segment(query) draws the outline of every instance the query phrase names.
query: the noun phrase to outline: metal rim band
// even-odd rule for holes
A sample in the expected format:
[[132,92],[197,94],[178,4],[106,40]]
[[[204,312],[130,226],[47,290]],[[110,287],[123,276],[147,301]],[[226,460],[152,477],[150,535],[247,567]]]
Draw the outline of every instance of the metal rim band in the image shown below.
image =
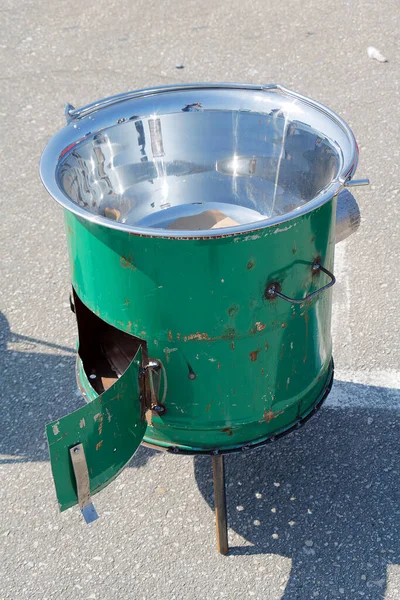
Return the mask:
[[[43,184],[52,197],[67,210],[89,222],[113,229],[144,237],[154,237],[180,239],[206,239],[227,237],[276,226],[311,212],[318,208],[333,198],[346,185],[356,171],[358,160],[358,153],[355,139],[351,130],[344,120],[326,106],[277,84],[263,85],[257,85],[234,83],[197,83],[199,84],[176,85],[144,89],[125,93],[98,101],[78,109],[74,109],[71,105],[67,105],[67,117],[70,123],[67,127],[74,127],[74,123],[97,111],[105,111],[114,105],[138,98],[187,90],[244,90],[266,92],[277,92],[300,101],[330,117],[345,133],[349,141],[351,149],[347,158],[334,180],[312,200],[306,203],[300,208],[279,216],[262,220],[255,223],[215,230],[193,231],[182,232],[182,236],[162,229],[139,227],[124,224],[96,214],[90,213],[75,203],[62,191],[57,182],[56,169],[59,154],[64,148],[57,148],[53,137],[43,152],[40,164],[40,173]],[[80,134],[77,129],[76,139],[70,138],[73,144],[77,142]]]

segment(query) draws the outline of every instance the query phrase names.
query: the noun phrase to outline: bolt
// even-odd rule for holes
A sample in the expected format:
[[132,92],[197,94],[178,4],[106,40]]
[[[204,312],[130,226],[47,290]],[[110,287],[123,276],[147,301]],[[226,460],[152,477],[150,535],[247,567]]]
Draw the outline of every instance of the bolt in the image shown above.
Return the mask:
[[191,380],[195,380],[197,376],[196,375],[194,372],[190,372],[192,373],[189,373],[188,378]]
[[74,453],[78,453],[79,452],[79,448],[77,447],[74,448]]

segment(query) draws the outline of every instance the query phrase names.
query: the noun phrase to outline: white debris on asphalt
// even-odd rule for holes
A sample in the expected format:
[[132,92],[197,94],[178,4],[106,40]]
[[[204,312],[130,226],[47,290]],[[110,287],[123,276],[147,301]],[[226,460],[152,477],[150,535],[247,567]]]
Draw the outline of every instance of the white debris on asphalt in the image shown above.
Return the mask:
[[377,60],[379,62],[388,62],[388,59],[384,56],[381,53],[377,48],[371,46],[367,48],[367,53],[369,58]]

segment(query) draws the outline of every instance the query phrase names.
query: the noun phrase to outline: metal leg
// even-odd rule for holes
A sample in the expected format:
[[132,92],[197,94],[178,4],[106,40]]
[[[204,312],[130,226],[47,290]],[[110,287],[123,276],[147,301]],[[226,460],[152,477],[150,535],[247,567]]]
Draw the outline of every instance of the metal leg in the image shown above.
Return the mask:
[[216,522],[216,526],[217,548],[220,553],[224,555],[228,554],[228,540],[227,527],[226,504],[225,482],[224,465],[224,455],[212,456],[212,461],[214,485],[214,498]]

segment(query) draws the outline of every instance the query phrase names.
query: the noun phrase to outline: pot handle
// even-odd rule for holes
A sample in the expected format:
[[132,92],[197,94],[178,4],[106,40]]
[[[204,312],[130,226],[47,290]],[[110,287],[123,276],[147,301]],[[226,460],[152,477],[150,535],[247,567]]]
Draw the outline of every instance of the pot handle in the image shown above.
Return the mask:
[[76,108],[72,105],[68,103],[65,107],[65,115],[67,124],[76,119],[82,118],[102,108],[128,100],[141,97],[150,93],[153,95],[166,92],[170,92],[186,90],[211,89],[249,89],[257,91],[278,90],[289,95],[301,97],[278,84],[267,84],[263,85],[251,84],[246,85],[237,83],[206,83],[204,84],[184,84],[163,86],[155,88],[136,90],[122,93],[102,99],[102,100],[91,103],[80,108]]
[[266,295],[267,299],[272,299],[278,297],[284,300],[293,304],[302,304],[305,302],[310,300],[318,295],[325,290],[333,286],[336,281],[336,279],[334,275],[324,267],[318,263],[313,263],[312,268],[313,274],[320,270],[330,277],[330,282],[317,290],[309,294],[300,300],[291,298],[281,293],[280,288],[280,284],[275,282],[267,286]]

